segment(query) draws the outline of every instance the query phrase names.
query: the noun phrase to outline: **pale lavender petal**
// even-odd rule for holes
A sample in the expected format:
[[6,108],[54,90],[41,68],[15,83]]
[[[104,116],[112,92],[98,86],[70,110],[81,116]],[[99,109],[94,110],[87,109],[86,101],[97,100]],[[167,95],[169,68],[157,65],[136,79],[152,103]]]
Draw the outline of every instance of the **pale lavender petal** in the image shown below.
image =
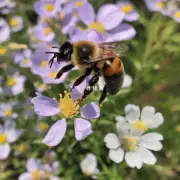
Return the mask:
[[54,124],[53,125],[50,129],[47,134],[43,140],[43,144],[44,143],[50,146],[55,146],[59,144],[63,138],[65,134],[67,126],[66,121],[65,119],[61,119],[63,120],[59,120]]
[[75,132],[75,136],[78,141],[84,140],[87,136],[93,133],[93,131],[91,129],[91,123],[88,121],[81,118],[76,118],[74,121]]
[[104,36],[102,34],[97,32],[98,31],[93,30],[89,30],[86,32],[87,40],[90,41],[94,42],[98,44],[99,44],[103,42],[104,38]]
[[79,11],[78,9],[80,19],[87,25],[89,25],[91,23],[95,21],[95,12],[93,6],[89,3],[85,3],[80,9],[79,7]]
[[137,21],[139,18],[139,13],[134,10],[130,13],[127,13],[124,18],[124,20],[131,22],[133,21]]
[[31,173],[27,172],[26,172],[22,174],[21,174],[18,179],[19,180],[32,180],[32,176]]
[[108,31],[110,37],[112,41],[120,41],[129,40],[135,37],[136,33],[136,32],[133,26],[129,24],[123,23],[121,24],[112,30],[110,31]]
[[0,144],[0,160],[4,160],[7,159],[10,153],[10,149],[11,151],[10,146],[9,144]]
[[99,117],[100,115],[100,108],[98,104],[94,102],[92,102],[88,104],[83,106],[82,108],[81,106],[80,112],[82,117],[86,119],[95,119]]
[[26,164],[26,168],[28,172],[31,172],[38,169],[40,165],[39,161],[33,158],[32,158],[28,160]]
[[34,106],[34,109],[35,113],[41,116],[52,116],[58,114],[60,112],[59,103],[55,100],[53,100],[53,99],[46,96],[45,96],[38,94],[37,95],[37,96],[32,99],[31,102]]
[[6,21],[4,20],[6,19],[0,18],[0,43],[4,42],[5,41],[9,40],[10,36],[10,28]]
[[125,14],[123,12],[119,11],[118,7],[116,5],[110,4],[105,5],[101,6],[101,7],[98,12],[97,17],[97,21],[102,23],[103,24],[105,29],[108,30],[112,29],[116,27],[123,21],[124,17]]
[[69,34],[70,38],[72,42],[75,42],[81,40],[86,40],[87,39],[86,34],[86,32],[81,29],[76,27],[72,27],[71,29],[70,27]]

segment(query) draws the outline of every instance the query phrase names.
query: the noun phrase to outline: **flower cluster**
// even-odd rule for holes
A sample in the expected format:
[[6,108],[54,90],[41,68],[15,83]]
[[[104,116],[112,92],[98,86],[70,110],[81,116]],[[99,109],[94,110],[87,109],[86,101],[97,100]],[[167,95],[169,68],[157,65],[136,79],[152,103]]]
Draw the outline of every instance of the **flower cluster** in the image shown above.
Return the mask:
[[156,163],[156,158],[150,150],[157,151],[162,150],[162,145],[160,141],[164,140],[162,135],[154,132],[146,133],[147,129],[153,129],[159,127],[164,121],[163,117],[161,113],[155,113],[155,108],[151,106],[147,106],[143,108],[140,115],[140,109],[137,105],[129,104],[125,106],[125,117],[119,116],[116,117],[117,122],[116,125],[117,133],[110,133],[106,135],[104,139],[106,147],[110,149],[109,154],[110,159],[116,163],[120,163],[124,158],[128,165],[133,168],[136,167],[139,169],[142,167],[143,163],[152,165]]

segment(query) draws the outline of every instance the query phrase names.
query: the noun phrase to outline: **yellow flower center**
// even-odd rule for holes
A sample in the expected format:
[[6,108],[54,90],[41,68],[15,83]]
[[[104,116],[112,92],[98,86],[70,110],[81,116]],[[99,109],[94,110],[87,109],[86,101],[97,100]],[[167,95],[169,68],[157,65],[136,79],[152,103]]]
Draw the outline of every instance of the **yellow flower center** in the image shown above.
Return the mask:
[[91,176],[92,174],[92,170],[88,168],[86,168],[83,172],[85,176]]
[[53,175],[49,172],[48,171],[44,172],[45,174],[45,179],[48,179]]
[[49,125],[47,123],[41,122],[39,126],[40,130],[40,131],[44,133],[45,131],[46,133],[49,127]]
[[8,86],[12,86],[11,87],[16,85],[17,83],[15,78],[12,77],[8,79],[7,84]]
[[133,10],[133,6],[131,5],[128,5],[121,7],[121,10],[125,13],[129,13]]
[[53,78],[55,78],[57,74],[57,72],[52,72],[48,74],[48,77]]
[[59,19],[62,20],[64,19],[65,15],[65,14],[61,12],[59,15]]
[[10,25],[14,27],[18,25],[19,22],[18,21],[16,18],[12,18],[10,21]]
[[165,3],[161,1],[162,2],[157,2],[156,5],[157,8],[161,8],[160,9],[165,7]]
[[20,144],[17,148],[19,152],[24,153],[26,151],[26,147],[25,144],[21,143],[23,144]]
[[46,60],[42,60],[41,65],[40,63],[40,67],[42,67],[42,68],[47,66],[48,65],[48,61]]
[[77,1],[76,4],[77,7],[82,7],[83,5],[83,1]]
[[39,85],[40,90],[41,89],[45,89],[46,88],[46,84],[43,83]]
[[53,30],[49,27],[47,27],[44,29],[44,33],[45,35],[49,35],[52,31]]
[[180,18],[180,11],[179,11],[175,13],[175,17],[178,18]]
[[27,64],[26,65],[29,63],[29,59],[23,59],[23,64]]
[[13,113],[12,114],[12,110],[6,110],[5,113],[6,118],[7,117],[11,117]]
[[132,152],[136,150],[137,140],[135,137],[127,136],[124,137],[120,140],[122,140],[121,144],[122,142],[122,147],[128,152]]
[[45,8],[46,8],[46,11],[51,12],[54,10],[54,5],[52,4],[47,4]]
[[3,144],[7,142],[7,135],[3,134],[0,134],[0,144]]
[[79,107],[78,102],[71,99],[70,97],[70,93],[67,93],[65,90],[64,98],[61,93],[60,95],[60,99],[59,106],[61,114],[65,116],[66,117],[71,117],[78,113]]
[[90,24],[89,23],[89,28],[92,29],[93,29],[99,32],[100,33],[104,33],[105,30],[104,29],[103,23],[102,25],[100,22],[94,22]]
[[32,173],[32,180],[41,180],[41,175],[39,171],[38,170],[34,170]]
[[139,120],[137,120],[132,123],[134,129],[140,131],[146,131],[148,129],[146,125],[141,121]]
[[5,55],[7,51],[7,49],[5,48],[0,48],[0,55]]

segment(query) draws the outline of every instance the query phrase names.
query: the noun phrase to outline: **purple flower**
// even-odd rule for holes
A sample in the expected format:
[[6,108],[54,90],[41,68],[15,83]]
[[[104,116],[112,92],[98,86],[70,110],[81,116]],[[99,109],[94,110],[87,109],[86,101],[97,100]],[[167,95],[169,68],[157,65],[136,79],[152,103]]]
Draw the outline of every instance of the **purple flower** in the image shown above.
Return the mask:
[[177,21],[179,24],[180,22],[180,10],[178,10],[174,12],[172,18],[173,16],[173,19]]
[[137,21],[139,18],[139,14],[134,8],[132,4],[133,3],[131,3],[128,1],[121,1],[117,3],[117,5],[120,9],[121,11],[125,13],[124,20],[132,22],[130,21]]
[[43,24],[38,24],[38,25],[34,27],[32,31],[34,36],[38,39],[43,42],[48,42],[52,41],[55,37],[55,34],[51,28],[52,27],[47,26],[49,25]]
[[82,21],[91,29],[93,29],[101,33],[105,33],[107,31],[112,29],[116,27],[123,21],[124,17],[124,13],[120,11],[119,10],[117,6],[112,4],[108,4],[101,6],[96,15],[93,6],[89,3],[85,3],[79,10],[79,15]]
[[[63,98],[61,94],[60,96],[60,100],[59,102],[51,98],[42,95],[37,93],[37,96],[33,98],[31,102],[33,103],[35,113],[41,116],[53,116],[59,114],[60,114],[67,118],[72,117],[79,113],[80,110],[81,118],[75,118],[74,120],[75,134],[76,139],[79,141],[84,139],[93,132],[91,129],[91,123],[87,120],[99,118],[100,114],[100,109],[98,105],[94,102],[87,104],[80,108],[78,102],[70,98],[70,94],[66,92]],[[49,130],[49,131],[43,140],[43,144],[44,143],[50,146],[55,146],[59,144],[63,138],[65,134],[67,126],[66,119],[64,118],[60,120],[59,120],[54,124],[52,126]]]
[[14,57],[14,61],[17,65],[18,63],[20,67],[22,67],[26,68],[31,67],[32,62],[31,61],[32,55],[32,51],[29,49],[27,49],[22,52],[15,53],[13,56]]
[[35,53],[34,54],[32,58],[32,69],[31,69],[34,74],[40,75],[43,79],[44,82],[48,84],[56,84],[64,82],[68,74],[68,72],[63,74],[61,78],[57,79],[55,79],[57,73],[60,69],[66,65],[68,64],[64,62],[63,62],[59,64],[56,62],[54,62],[51,68],[50,68],[48,63],[52,56],[52,55],[47,54],[44,52],[51,51],[45,44],[42,44],[38,46]]
[[0,5],[0,9],[1,7],[0,12],[3,14],[7,14],[11,12],[12,12],[12,10],[16,5],[16,4],[15,0],[1,0]]
[[9,40],[10,36],[10,28],[5,19],[1,18],[0,19],[0,43],[2,43],[8,40]]
[[58,0],[50,0],[42,1],[40,0],[34,3],[34,8],[37,14],[44,17],[54,17],[58,9],[60,8]]
[[15,142],[23,132],[23,130],[19,130],[14,127],[16,126],[14,122],[10,121],[6,121],[4,125],[5,126],[1,126],[0,124],[0,160],[4,160],[7,159],[10,153],[11,149],[9,144]]

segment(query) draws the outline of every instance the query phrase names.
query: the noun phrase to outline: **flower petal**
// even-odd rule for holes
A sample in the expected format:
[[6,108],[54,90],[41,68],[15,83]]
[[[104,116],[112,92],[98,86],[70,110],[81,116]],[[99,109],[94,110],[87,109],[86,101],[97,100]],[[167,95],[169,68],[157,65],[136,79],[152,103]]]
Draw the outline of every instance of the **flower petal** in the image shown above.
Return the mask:
[[104,39],[104,36],[100,33],[96,32],[98,31],[93,30],[89,30],[86,32],[87,40],[94,42],[98,44],[102,43]]
[[34,106],[34,109],[35,113],[41,116],[52,116],[58,114],[60,111],[59,107],[59,103],[51,98],[49,98],[49,97],[38,94],[38,95],[31,100],[31,102]]
[[119,10],[117,6],[112,4],[108,4],[101,6],[97,14],[97,21],[102,23],[107,31],[108,30],[115,28],[117,26],[123,21],[124,17],[125,14],[123,12],[119,11]]
[[109,155],[110,159],[116,163],[120,163],[123,159],[124,155],[124,150],[123,150],[120,148],[116,149],[115,150],[113,149],[112,151],[112,148],[109,152]]
[[127,152],[125,155],[125,159],[129,167],[133,168],[136,167],[139,169],[141,168],[143,164],[140,158],[139,159],[139,154],[138,156],[137,152]]
[[98,104],[94,102],[90,102],[92,103],[88,103],[88,104],[83,106],[82,108],[81,106],[80,112],[82,117],[86,119],[95,119],[99,117],[100,115],[100,108]]
[[162,145],[160,141],[163,140],[163,136],[161,134],[155,133],[149,133],[144,135],[140,138],[140,140],[139,145],[144,147],[145,148],[156,151],[158,151],[162,149]]
[[31,173],[27,172],[26,172],[22,174],[21,174],[18,179],[19,180],[32,180],[32,178]]
[[7,159],[10,153],[10,151],[11,149],[9,144],[0,144],[0,160],[4,160]]
[[151,120],[155,113],[155,108],[151,106],[147,106],[143,108],[142,111],[141,116],[141,120],[144,122],[146,122],[147,119],[147,122],[150,118]]
[[111,149],[115,149],[119,147],[120,145],[120,141],[117,135],[113,133],[109,133],[105,136],[104,141],[106,144],[105,144],[107,148]]
[[88,25],[94,21],[95,19],[95,12],[93,6],[89,3],[88,2],[86,3],[80,8],[79,7],[78,13],[79,11],[79,16],[80,18],[83,22],[84,23],[87,25]]
[[40,165],[40,162],[37,160],[33,158],[32,158],[28,160],[26,164],[26,169],[29,171],[27,172],[31,172],[38,169]]
[[155,164],[157,160],[153,153],[150,151],[142,147],[140,147],[139,149],[138,147],[137,153],[138,153],[140,158],[142,162],[147,164],[154,165]]
[[161,113],[156,113],[152,119],[152,122],[150,126],[148,127],[153,129],[159,127],[162,123],[163,125],[164,119]]
[[87,136],[93,133],[93,131],[91,129],[91,123],[88,121],[81,118],[76,118],[74,121],[75,132],[75,136],[78,141],[84,140]]
[[61,119],[63,120],[59,120],[54,124],[52,126],[43,140],[43,144],[44,143],[50,146],[55,146],[59,144],[63,138],[65,134],[67,126],[66,121],[65,119]]
[[131,122],[137,120],[139,120],[140,114],[140,108],[138,106],[131,104],[129,104],[125,106],[125,113],[127,120]]

